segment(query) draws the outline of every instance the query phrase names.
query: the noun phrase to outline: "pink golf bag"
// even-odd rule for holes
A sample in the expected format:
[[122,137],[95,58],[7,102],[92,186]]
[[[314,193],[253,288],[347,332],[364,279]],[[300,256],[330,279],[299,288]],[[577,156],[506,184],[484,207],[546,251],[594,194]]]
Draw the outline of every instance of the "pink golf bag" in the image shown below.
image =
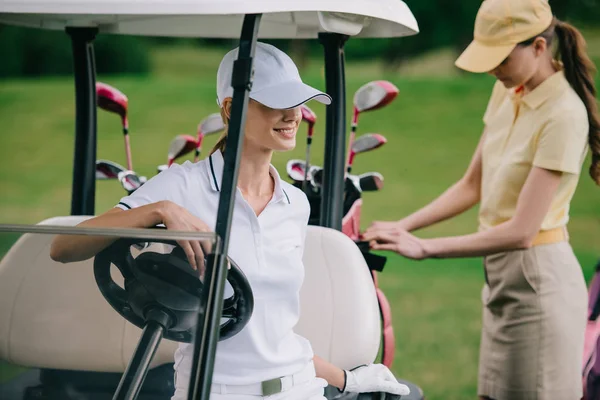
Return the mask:
[[593,278],[589,288],[588,315],[587,327],[585,332],[584,351],[582,377],[583,390],[584,394],[583,399],[588,400],[600,400],[600,318],[598,318],[600,314],[600,260],[596,266]]

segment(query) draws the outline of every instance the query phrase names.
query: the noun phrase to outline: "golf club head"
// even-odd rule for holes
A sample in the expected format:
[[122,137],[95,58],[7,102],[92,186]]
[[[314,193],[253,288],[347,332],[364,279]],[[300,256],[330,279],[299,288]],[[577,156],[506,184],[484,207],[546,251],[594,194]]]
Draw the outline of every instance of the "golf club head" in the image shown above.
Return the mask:
[[128,130],[128,121],[127,117],[128,103],[128,98],[119,90],[105,83],[97,82],[96,85],[97,105],[102,109],[117,114],[121,117],[123,128]]
[[309,169],[311,170],[310,176],[311,176],[310,180],[312,185],[313,186],[317,188],[321,187],[323,182],[323,170],[321,167],[313,166]]
[[388,81],[382,80],[377,81],[372,81],[360,87],[355,93],[353,103],[354,103],[354,107],[357,112],[361,112],[378,109],[390,103],[395,99],[399,92],[398,88],[395,85]]
[[213,113],[208,116],[199,123],[197,131],[199,136],[201,134],[205,136],[223,131],[225,127],[220,113]]
[[310,125],[314,125],[316,122],[317,117],[315,113],[307,106],[303,103],[301,106],[302,117],[303,121],[305,121]]
[[352,183],[356,189],[357,190],[362,193],[362,189],[360,183],[360,178],[356,175],[351,174],[347,174],[346,176]]
[[358,176],[360,189],[363,191],[378,191],[382,189],[384,185],[384,180],[382,174],[375,172],[368,172],[362,174]]
[[385,144],[387,140],[383,135],[375,133],[369,133],[359,137],[353,142],[352,147],[352,153],[357,154],[373,150],[378,148]]
[[201,150],[203,139],[205,136],[210,135],[221,132],[225,129],[225,125],[221,116],[220,113],[213,113],[208,116],[199,123],[197,129],[197,145],[196,145],[194,161],[195,162],[199,161],[199,158]]
[[171,142],[169,146],[168,155],[168,165],[171,165],[176,159],[185,155],[195,150],[197,146],[197,139],[190,135],[181,134],[183,135],[177,135]]
[[141,179],[137,175],[134,171],[127,170],[119,173],[118,179],[125,190],[130,194],[139,188],[143,183]]
[[297,182],[302,182],[304,179],[304,175],[305,161],[297,159],[292,159],[287,162],[286,166],[286,170],[288,177]]
[[157,173],[163,172],[165,170],[169,168],[170,167],[166,164],[162,164],[157,167]]
[[119,173],[127,169],[117,163],[107,160],[96,160],[96,179],[100,180],[109,179],[118,179]]

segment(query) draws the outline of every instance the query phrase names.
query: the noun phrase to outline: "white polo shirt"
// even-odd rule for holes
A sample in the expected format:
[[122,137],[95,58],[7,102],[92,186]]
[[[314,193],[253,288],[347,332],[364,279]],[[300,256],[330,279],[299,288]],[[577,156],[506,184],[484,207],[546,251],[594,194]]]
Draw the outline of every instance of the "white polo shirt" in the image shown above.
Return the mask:
[[[236,385],[245,385],[295,373],[303,369],[312,360],[313,354],[309,341],[295,334],[293,329],[299,318],[299,293],[304,277],[304,267],[302,257],[310,207],[304,192],[281,180],[275,168],[271,165],[270,172],[275,182],[274,196],[258,217],[237,188],[228,254],[240,267],[248,279],[254,295],[254,308],[252,316],[247,325],[236,335],[218,343],[213,375],[213,383]],[[181,165],[176,164],[152,178],[130,196],[122,198],[118,206],[123,209],[133,208],[163,200],[169,200],[185,208],[208,225],[215,228],[224,161],[220,150],[208,157],[196,163],[186,162]],[[175,354],[175,368],[178,375],[188,380],[192,364],[193,344],[181,343]]]

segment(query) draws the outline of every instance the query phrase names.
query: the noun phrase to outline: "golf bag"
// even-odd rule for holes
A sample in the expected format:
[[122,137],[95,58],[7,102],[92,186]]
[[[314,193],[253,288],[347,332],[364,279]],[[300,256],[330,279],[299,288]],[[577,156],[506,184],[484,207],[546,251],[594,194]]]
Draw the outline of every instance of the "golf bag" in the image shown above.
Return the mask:
[[[395,351],[395,341],[392,323],[391,307],[384,293],[378,286],[377,273],[382,271],[388,258],[370,253],[369,243],[360,241],[360,215],[362,203],[361,193],[352,180],[346,177],[344,187],[342,232],[351,238],[356,243],[364,257],[370,271],[375,287],[380,310],[382,325],[382,364],[391,367]],[[321,188],[313,186],[308,180],[306,192],[311,209],[309,219],[309,225],[319,225],[320,220],[321,192]],[[294,181],[292,185],[302,189],[302,182]]]
[[600,314],[600,260],[596,265],[594,275],[589,288],[588,313],[588,319],[585,334],[582,379],[583,389],[584,395],[583,399],[588,400],[600,400],[600,318],[598,318]]

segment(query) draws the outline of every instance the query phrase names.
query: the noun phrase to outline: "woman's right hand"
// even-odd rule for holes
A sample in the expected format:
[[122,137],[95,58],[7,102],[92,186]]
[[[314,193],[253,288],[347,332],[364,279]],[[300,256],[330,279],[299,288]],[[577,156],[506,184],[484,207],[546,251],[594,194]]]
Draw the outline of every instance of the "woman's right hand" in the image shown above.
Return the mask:
[[[191,232],[213,232],[206,223],[196,216],[192,214],[186,209],[171,201],[164,201],[161,205],[161,216],[162,222],[168,230],[173,230]],[[204,257],[205,251],[209,251],[212,245],[210,241],[188,240],[178,240],[177,242],[183,249],[193,269],[200,271],[201,278],[205,273]]]

